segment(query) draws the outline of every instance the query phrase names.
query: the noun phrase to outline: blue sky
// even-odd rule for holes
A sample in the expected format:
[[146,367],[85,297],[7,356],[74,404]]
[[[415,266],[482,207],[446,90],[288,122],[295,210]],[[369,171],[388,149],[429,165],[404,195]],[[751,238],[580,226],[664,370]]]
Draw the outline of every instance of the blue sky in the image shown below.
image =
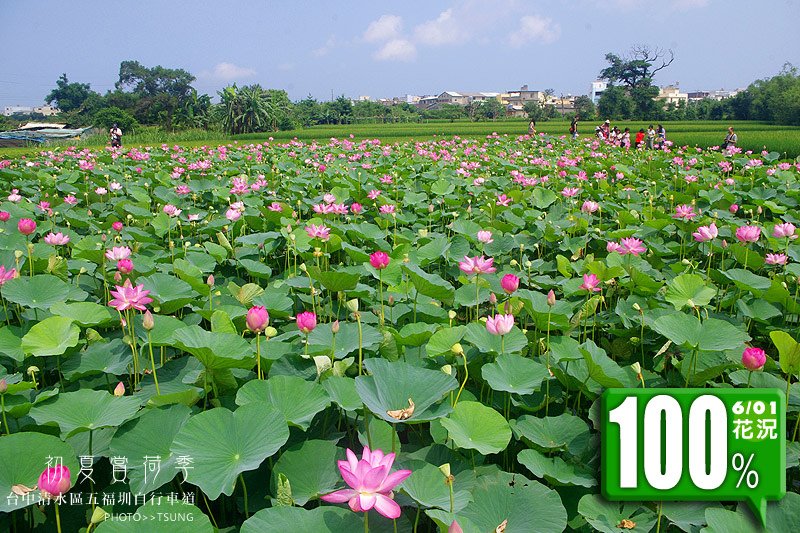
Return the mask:
[[605,65],[605,52],[624,52],[639,42],[675,50],[676,62],[655,79],[661,85],[679,82],[683,90],[735,88],[777,73],[786,61],[800,66],[800,32],[796,31],[800,4],[795,0],[771,0],[758,3],[742,0],[581,0],[550,1],[526,0],[405,0],[401,2],[296,0],[290,1],[135,0],[65,2],[61,0],[0,0],[0,105],[40,105],[62,71],[73,81],[87,82],[100,93],[113,88],[121,60],[134,59],[147,66],[182,67],[196,76],[195,88],[210,94],[233,82],[285,89],[293,100],[311,94],[322,101],[336,95],[383,97],[410,94],[433,94],[446,90],[477,91],[507,91],[528,83],[531,89],[553,88],[557,93],[586,94],[590,83]]

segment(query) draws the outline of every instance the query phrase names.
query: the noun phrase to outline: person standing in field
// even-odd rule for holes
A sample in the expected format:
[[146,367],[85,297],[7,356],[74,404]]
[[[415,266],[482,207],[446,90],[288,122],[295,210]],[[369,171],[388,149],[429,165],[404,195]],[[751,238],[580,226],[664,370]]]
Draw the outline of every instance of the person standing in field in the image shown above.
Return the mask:
[[657,145],[658,149],[662,149],[664,147],[666,140],[666,134],[665,129],[663,125],[659,124],[656,131],[657,139]]
[[109,131],[110,136],[111,140],[111,146],[115,148],[121,147],[122,132],[117,123],[114,123]]
[[528,135],[536,135],[536,123],[534,119],[531,119],[528,126]]
[[630,134],[630,128],[626,127],[623,133],[621,134],[620,139],[620,145],[626,149],[626,150],[630,148],[631,143]]
[[649,149],[653,149],[654,147],[655,140],[656,136],[656,133],[653,125],[652,124],[648,126],[647,135],[647,148]]
[[645,133],[644,129],[640,129],[636,134],[635,139],[635,145],[634,143],[635,148],[639,149],[643,147],[644,145]]
[[573,140],[578,138],[578,123],[580,119],[579,115],[577,113],[573,118],[570,125],[569,131],[572,136]]
[[725,138],[721,146],[722,150],[726,150],[730,148],[735,147],[738,140],[737,134],[734,132],[734,128],[732,126],[728,128],[728,133]]

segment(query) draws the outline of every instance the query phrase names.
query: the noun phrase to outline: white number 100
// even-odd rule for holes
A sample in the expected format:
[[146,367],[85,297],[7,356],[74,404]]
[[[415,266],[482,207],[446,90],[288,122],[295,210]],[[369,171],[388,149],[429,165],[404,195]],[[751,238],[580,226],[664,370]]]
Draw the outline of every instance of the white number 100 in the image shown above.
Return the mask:
[[[647,481],[654,489],[667,490],[676,486],[683,475],[683,414],[680,404],[672,396],[658,395],[649,400],[645,408],[643,424],[644,474]],[[707,490],[717,489],[724,482],[727,471],[727,412],[724,404],[717,396],[705,395],[693,400],[689,412],[688,438],[690,478],[696,487]],[[609,412],[609,421],[620,426],[620,488],[636,488],[638,484],[638,425],[637,408],[638,396],[629,396],[616,408]],[[662,416],[665,420],[667,430],[664,434],[664,461],[662,465]],[[706,431],[706,417],[710,417],[710,432]],[[710,465],[706,461],[707,446],[710,450]]]

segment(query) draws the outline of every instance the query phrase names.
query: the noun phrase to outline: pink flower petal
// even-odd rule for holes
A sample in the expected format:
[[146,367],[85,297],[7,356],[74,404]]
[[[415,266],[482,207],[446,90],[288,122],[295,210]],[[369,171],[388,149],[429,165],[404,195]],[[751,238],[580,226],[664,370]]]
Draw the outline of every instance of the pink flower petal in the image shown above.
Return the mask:
[[403,482],[407,477],[411,475],[412,471],[410,470],[399,470],[387,475],[377,492],[385,492],[393,490],[396,486]]
[[360,489],[367,492],[377,492],[386,477],[388,470],[385,466],[382,466],[371,469],[364,477],[361,478],[362,487]]
[[345,483],[353,489],[357,490],[361,490],[362,481],[362,477],[352,473],[348,470],[340,468],[340,473]]
[[[346,451],[347,459],[348,464],[349,462],[349,472],[355,472],[358,464],[358,459],[354,452],[348,448]],[[341,465],[340,468],[341,470]]]
[[332,493],[321,496],[321,500],[331,503],[343,503],[353,498],[358,494],[357,491],[349,489],[342,489]]
[[376,502],[377,498],[375,494],[368,494],[362,493],[358,495],[359,504],[360,508],[365,511],[372,509]]
[[401,514],[401,510],[398,504],[393,500],[387,496],[382,494],[378,494],[374,503],[375,510],[385,517],[391,519],[397,519]]
[[348,502],[349,505],[352,511],[357,512],[361,512],[365,511],[360,507],[360,498],[358,493],[355,494]]

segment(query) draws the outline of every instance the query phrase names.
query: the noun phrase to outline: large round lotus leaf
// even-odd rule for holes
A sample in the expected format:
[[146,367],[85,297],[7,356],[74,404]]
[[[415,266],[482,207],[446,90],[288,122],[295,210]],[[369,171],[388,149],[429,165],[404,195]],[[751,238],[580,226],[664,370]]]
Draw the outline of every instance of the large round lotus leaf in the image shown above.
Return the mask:
[[645,533],[651,531],[657,520],[655,513],[635,502],[608,502],[602,496],[595,494],[585,494],[578,503],[578,512],[595,530],[605,533],[618,533],[622,530],[617,526],[624,520],[629,520],[635,524],[635,528],[624,530],[639,533]]
[[62,355],[67,349],[76,345],[79,341],[80,329],[71,319],[59,316],[54,316],[45,319],[35,324],[22,339],[21,345],[23,352],[36,356],[45,356]]
[[510,441],[512,433],[507,421],[502,415],[492,408],[477,402],[461,401],[447,418],[442,418],[441,423],[447,430],[450,437],[459,448],[474,449],[485,455],[503,451]]
[[472,344],[484,353],[506,353],[521,352],[528,344],[528,340],[524,333],[516,326],[505,336],[505,340],[501,339],[501,336],[491,334],[483,324],[472,323],[467,326],[465,338],[466,341]]
[[251,368],[255,366],[255,355],[249,343],[237,335],[226,333],[215,333],[205,330],[198,326],[190,326],[173,331],[175,346],[195,356],[208,369],[239,368]]
[[[353,353],[357,352],[359,345],[358,326],[354,323],[341,323],[339,332],[336,334],[335,345],[335,357],[341,359]],[[313,349],[315,349],[315,354],[320,352],[314,347],[325,347],[321,353],[329,354],[333,341],[333,335],[330,324],[324,324],[317,327],[309,336],[309,342]],[[362,326],[362,349],[367,350],[376,348],[381,342],[383,338],[379,331],[375,328],[366,324]]]
[[337,459],[343,458],[344,454],[338,449],[333,441],[308,440],[285,451],[275,463],[272,473],[272,486],[277,487],[277,476],[282,473],[288,480],[290,484],[292,497],[296,505],[304,506],[309,500],[316,499],[321,495],[331,492],[341,480],[341,476],[337,467]]
[[216,531],[207,515],[196,506],[179,500],[171,504],[166,496],[152,499],[145,504],[137,508],[132,516],[138,516],[138,520],[131,518],[124,521],[119,519],[103,521],[95,530],[99,533],[139,533],[144,530],[150,533],[212,533]]
[[19,304],[24,307],[48,310],[54,305],[69,300],[82,300],[88,295],[76,286],[68,284],[55,276],[47,274],[41,274],[33,277],[25,276],[10,280],[3,285],[2,296],[8,301]]
[[118,426],[134,417],[139,409],[140,403],[139,399],[130,396],[116,397],[108,392],[84,389],[75,392],[61,393],[56,397],[32,408],[29,414],[38,424],[54,423],[59,426],[63,439],[77,432],[92,430],[103,427]]
[[55,315],[65,317],[73,320],[81,326],[88,327],[111,324],[119,321],[117,313],[112,311],[110,307],[91,302],[78,302],[72,303],[60,302],[50,307],[50,312]]
[[[173,479],[177,472],[175,456],[169,451],[176,434],[190,416],[190,408],[183,405],[173,405],[167,408],[148,410],[145,414],[126,423],[117,430],[110,444],[110,452],[112,456],[126,457],[128,461],[127,474],[131,492],[145,494],[156,490]],[[154,457],[158,457],[158,468],[154,467]],[[146,467],[146,457],[150,458]]]
[[512,427],[516,435],[524,437],[539,446],[547,450],[565,449],[574,455],[579,454],[585,447],[590,436],[590,430],[586,422],[578,417],[565,413],[559,416],[539,418],[529,415],[524,415],[512,422]]
[[707,305],[716,294],[716,288],[709,284],[702,276],[695,274],[683,274],[674,278],[669,284],[665,296],[665,300],[673,304],[675,308],[679,310],[685,307],[701,307]]
[[444,328],[436,331],[430,338],[426,346],[426,351],[429,357],[433,357],[441,355],[449,354],[453,345],[460,342],[466,333],[466,326],[454,326],[456,327]]
[[194,468],[186,469],[185,481],[197,486],[212,500],[216,500],[221,493],[230,496],[233,492],[237,477],[242,472],[256,469],[268,457],[274,454],[288,440],[289,430],[281,412],[266,403],[249,403],[232,412],[224,408],[215,408],[192,416],[183,426],[176,436],[170,450],[178,462]]
[[120,339],[116,338],[108,342],[95,342],[89,345],[86,349],[75,356],[68,358],[62,362],[62,371],[67,379],[72,380],[90,375],[104,373],[112,375],[121,375],[127,373],[132,357],[131,348]]
[[514,393],[523,395],[532,393],[540,387],[542,382],[549,374],[546,366],[528,358],[513,354],[505,354],[497,357],[495,362],[483,366],[481,370],[483,377],[493,390]]
[[409,409],[409,398],[414,404],[413,414],[402,419],[406,423],[425,422],[445,416],[452,411],[449,402],[440,402],[445,395],[459,386],[456,380],[451,376],[440,371],[419,368],[403,362],[390,362],[384,359],[368,359],[363,363],[370,375],[358,376],[356,380],[356,389],[362,401],[377,416],[390,423],[397,423],[400,419],[391,417],[387,412]]
[[5,327],[0,328],[0,354],[4,355],[20,363],[24,360],[25,355],[21,347],[21,339],[22,333],[19,328],[12,326]]
[[282,412],[288,423],[307,430],[315,415],[330,405],[330,400],[322,386],[317,383],[308,381],[296,376],[275,375],[266,380],[253,380],[246,383],[239,389],[236,395],[236,404],[240,406],[256,402],[266,402]]
[[149,295],[154,301],[154,306],[160,306],[159,311],[166,314],[172,313],[190,303],[196,298],[197,294],[188,283],[174,276],[161,273],[155,273],[150,276],[137,278],[137,282],[144,285],[144,289],[151,291]]
[[[48,466],[48,457],[61,458],[61,463],[71,471],[71,482],[74,488],[80,468],[74,451],[70,445],[53,436],[34,432],[8,434],[0,437],[0,492],[3,496],[0,500],[0,511],[7,512],[36,503],[39,493],[38,491],[31,492],[27,501],[23,498],[5,497],[12,494],[11,486],[22,485],[33,489],[37,484],[39,476]],[[57,463],[51,463],[51,467]]]
[[589,472],[576,465],[569,464],[559,457],[547,457],[534,449],[522,450],[518,455],[518,461],[537,477],[545,479],[552,484],[561,485],[577,485],[587,487],[592,487],[597,485],[596,477]]
[[707,509],[714,508],[721,508],[720,503],[706,502],[663,502],[661,509],[664,517],[668,518],[671,523],[687,533],[691,533],[695,531],[706,524],[705,514]]
[[[331,533],[350,533],[363,531],[363,514],[353,512],[347,508],[327,505],[309,510],[298,507],[274,507],[260,510],[242,524],[240,533],[284,533],[294,531],[298,532]],[[371,513],[370,518],[376,517],[376,513]],[[371,519],[370,531],[373,531]]]
[[[418,462],[418,464],[410,465],[413,473],[402,483],[402,490],[424,508],[438,508],[448,511],[450,510],[450,491],[442,471],[436,466],[426,463]],[[458,488],[463,486],[460,473],[454,480],[454,494],[453,503],[455,512],[461,510],[473,499],[470,491]],[[468,470],[462,473],[467,476],[473,472]]]
[[354,379],[344,376],[331,376],[324,380],[322,384],[331,400],[344,410],[349,411],[354,411],[362,407],[362,402],[356,390]]
[[567,514],[559,494],[555,491],[535,481],[527,480],[524,476],[501,473],[501,475],[478,479],[478,486],[472,492],[473,500],[467,507],[456,513],[456,518],[465,533],[485,533],[495,531],[498,526],[507,520],[505,533],[561,533],[567,528]]
[[[155,346],[160,346],[171,345],[175,343],[175,339],[173,333],[177,330],[187,327],[186,323],[172,316],[156,314],[153,314],[154,326],[150,333],[149,341]],[[135,318],[136,326],[136,333],[139,338],[144,343],[148,342],[148,332],[142,325],[143,315],[137,314]]]

